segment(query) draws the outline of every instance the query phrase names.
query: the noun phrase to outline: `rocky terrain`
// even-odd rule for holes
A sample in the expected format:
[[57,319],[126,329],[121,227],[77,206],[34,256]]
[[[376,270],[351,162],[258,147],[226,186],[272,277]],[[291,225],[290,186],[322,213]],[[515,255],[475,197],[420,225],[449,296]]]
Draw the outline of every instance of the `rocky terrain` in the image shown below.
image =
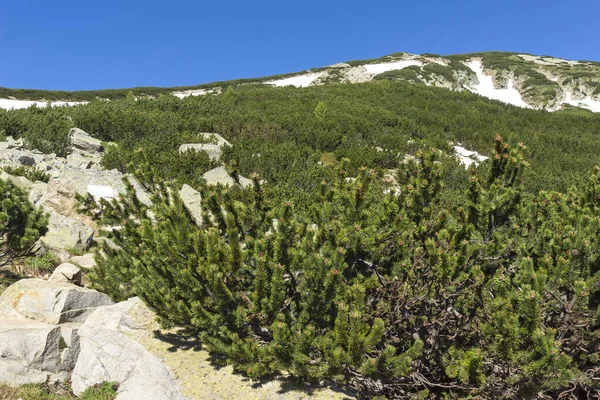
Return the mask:
[[[0,295],[0,383],[15,386],[31,383],[70,381],[75,395],[81,394],[86,388],[105,381],[119,382],[118,399],[188,399],[254,398],[259,399],[348,398],[353,396],[336,387],[304,386],[283,380],[256,383],[235,374],[231,368],[215,368],[209,354],[201,350],[201,344],[180,335],[175,331],[161,331],[152,312],[137,297],[115,304],[108,296],[84,286],[85,271],[95,267],[94,255],[89,252],[95,241],[104,240],[91,219],[77,213],[75,194],[111,199],[126,191],[123,177],[132,182],[141,201],[149,204],[150,196],[136,180],[115,170],[103,170],[101,163],[105,145],[81,130],[74,128],[71,133],[72,153],[65,158],[24,149],[21,141],[10,138],[0,144],[0,179],[10,180],[29,193],[30,200],[50,215],[49,232],[40,239],[35,251],[40,255],[51,253],[63,262],[45,279],[23,279],[13,284]],[[180,150],[206,151],[210,157],[221,158],[221,146],[231,145],[218,135],[206,134],[207,139],[214,138],[217,144],[193,143],[182,145]],[[206,173],[204,177],[209,185],[246,185],[252,182],[240,176],[236,182],[221,166]],[[179,193],[193,217],[201,221],[199,193],[185,184]],[[48,182],[30,180],[23,176],[7,174],[3,167],[15,169],[23,166],[33,167],[48,174]]]

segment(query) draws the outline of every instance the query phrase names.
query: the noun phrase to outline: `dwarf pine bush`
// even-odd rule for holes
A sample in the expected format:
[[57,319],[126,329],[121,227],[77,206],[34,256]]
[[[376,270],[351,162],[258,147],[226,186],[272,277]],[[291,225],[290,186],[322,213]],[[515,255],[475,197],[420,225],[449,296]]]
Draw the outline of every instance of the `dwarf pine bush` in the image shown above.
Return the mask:
[[27,193],[8,181],[0,180],[0,267],[4,266],[16,258],[29,254],[37,239],[45,233],[48,220],[47,216],[40,210],[35,208],[29,201]]
[[373,171],[362,168],[355,180],[346,180],[345,160],[338,165],[336,180],[322,182],[305,213],[296,213],[294,203],[270,204],[256,175],[251,190],[203,189],[204,225],[197,226],[174,189],[162,183],[149,183],[155,200],[150,208],[138,201],[132,188],[117,201],[103,203],[102,223],[122,226],[110,234],[119,248],[103,246],[97,254],[97,267],[90,272],[93,285],[118,301],[137,294],[154,310],[165,326],[179,326],[200,337],[218,359],[255,378],[284,371],[305,379],[330,379],[350,383],[369,396],[380,395],[397,398],[481,396],[499,398],[531,398],[537,394],[552,397],[565,390],[575,394],[598,394],[598,323],[600,251],[600,168],[594,171],[586,187],[564,193],[525,194],[521,182],[527,165],[522,156],[523,146],[512,148],[497,136],[494,156],[484,169],[472,169],[464,194],[444,188],[442,165],[434,148],[418,152],[416,159],[398,169],[399,192],[386,194]]

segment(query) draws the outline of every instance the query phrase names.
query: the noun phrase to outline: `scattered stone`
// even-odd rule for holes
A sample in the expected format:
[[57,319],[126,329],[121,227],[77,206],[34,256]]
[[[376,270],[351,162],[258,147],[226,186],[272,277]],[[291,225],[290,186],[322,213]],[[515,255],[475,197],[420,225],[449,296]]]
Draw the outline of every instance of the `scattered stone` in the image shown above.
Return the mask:
[[183,153],[189,150],[193,150],[197,152],[204,152],[208,154],[210,160],[217,161],[222,157],[222,151],[219,145],[213,144],[182,144],[179,148],[179,153]]
[[86,169],[90,169],[94,163],[94,161],[93,160],[78,153],[72,153],[68,155],[67,156],[67,163],[75,167],[75,168]]
[[85,269],[92,269],[96,266],[96,262],[94,256],[94,254],[90,253],[80,256],[76,256],[69,259],[69,262]]
[[91,245],[94,234],[93,228],[86,224],[74,218],[64,216],[56,212],[49,208],[45,208],[46,211],[50,211],[50,215],[48,227],[48,233],[39,240],[43,249],[40,253],[44,254],[48,252],[56,252],[62,250],[70,250],[74,249],[82,251],[86,251]]
[[21,176],[15,176],[7,174],[5,171],[1,171],[0,174],[0,179],[7,181],[9,181],[19,188],[25,191],[31,190],[29,189],[32,188],[33,184],[30,180],[25,177]]
[[193,219],[198,226],[201,226],[203,221],[202,216],[201,197],[200,193],[185,183],[179,193],[185,208],[190,214]]
[[74,147],[88,152],[93,153],[103,152],[104,148],[101,141],[97,139],[90,137],[88,133],[78,128],[72,128],[70,132],[72,143]]
[[224,146],[232,146],[230,142],[229,142],[217,133],[210,133],[202,132],[204,133],[199,133],[203,138],[204,140],[214,142],[212,141],[216,141],[216,143],[219,147]]
[[69,322],[84,322],[95,309],[100,306],[114,304],[108,296],[97,291],[62,282],[45,281],[40,279],[23,279],[10,286],[0,297],[0,315],[13,315],[18,314],[25,317],[52,324],[59,324]]
[[18,162],[22,165],[27,166],[34,166],[36,163],[35,159],[33,157],[25,155],[23,155],[18,158]]
[[52,282],[56,282],[71,283],[76,285],[81,286],[82,274],[81,269],[74,265],[70,263],[63,263],[56,268],[48,280],[48,281]]
[[[238,184],[227,172],[223,166],[221,166],[206,172],[203,177],[206,181],[207,185],[215,186],[220,184],[224,186],[238,186]],[[245,188],[252,185],[252,180],[246,178],[238,175],[239,185]]]

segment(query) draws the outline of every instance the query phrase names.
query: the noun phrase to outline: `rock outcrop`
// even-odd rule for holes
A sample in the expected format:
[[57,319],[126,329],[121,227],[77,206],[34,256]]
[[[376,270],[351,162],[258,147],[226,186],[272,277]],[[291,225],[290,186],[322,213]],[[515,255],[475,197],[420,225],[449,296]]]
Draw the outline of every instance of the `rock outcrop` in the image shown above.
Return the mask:
[[106,381],[115,381],[120,382],[118,399],[131,400],[145,399],[150,400],[183,399],[180,388],[171,372],[165,364],[134,339],[128,336],[132,331],[144,329],[153,322],[154,316],[137,297],[111,306],[98,308],[87,320],[78,331],[80,343],[80,353],[72,374],[72,387],[75,394],[79,395],[88,387]]
[[[14,385],[71,380],[74,393],[79,394],[92,385],[106,381],[115,381],[120,383],[117,400],[155,399],[178,400],[183,398],[180,387],[174,376],[164,363],[128,334],[137,330],[142,330],[154,323],[154,314],[137,298],[115,304],[104,294],[51,278],[51,280],[29,279],[22,280],[9,287],[0,297],[0,383]],[[78,268],[70,264],[63,264],[53,274],[77,275]]]

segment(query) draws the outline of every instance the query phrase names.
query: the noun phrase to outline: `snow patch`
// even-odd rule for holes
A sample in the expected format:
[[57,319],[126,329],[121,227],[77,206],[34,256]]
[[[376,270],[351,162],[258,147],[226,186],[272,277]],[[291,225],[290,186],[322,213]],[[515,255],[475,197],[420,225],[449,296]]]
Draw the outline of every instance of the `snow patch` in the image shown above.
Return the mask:
[[324,72],[320,72],[316,73],[310,73],[277,80],[269,81],[263,83],[273,85],[277,87],[291,86],[300,87],[306,87],[310,85],[314,81],[324,75]]
[[480,60],[473,60],[464,64],[475,72],[479,82],[479,84],[473,87],[466,87],[471,91],[482,96],[509,104],[524,108],[532,108],[522,98],[518,90],[514,88],[512,78],[508,82],[508,88],[504,89],[498,89],[494,87],[493,80],[491,76],[485,74],[483,70],[483,66]]
[[471,151],[459,145],[455,145],[454,148],[455,153],[461,164],[463,164],[467,170],[473,163],[476,167],[480,162],[482,162],[490,158],[489,157],[481,155],[475,151]]
[[569,92],[566,93],[566,98],[563,102],[563,104],[573,105],[578,107],[585,108],[593,112],[600,112],[600,101],[592,99],[589,95],[584,99],[572,99],[572,94]]
[[[46,101],[34,101],[24,100],[4,99],[0,99],[0,108],[9,110],[12,109],[22,109],[27,108],[33,105],[41,108],[46,107],[47,103]],[[85,101],[81,102],[57,101],[54,101],[50,103],[53,107],[60,106],[73,106],[83,104],[88,104]]]
[[198,90],[190,90],[174,92],[172,94],[177,97],[181,99],[182,99],[189,96],[199,96],[214,93],[216,89],[200,89]]
[[363,66],[369,74],[376,75],[389,71],[394,70],[400,70],[410,66],[421,66],[424,64],[420,61],[414,60],[403,60],[399,61],[387,63],[371,64],[367,64],[363,65]]

